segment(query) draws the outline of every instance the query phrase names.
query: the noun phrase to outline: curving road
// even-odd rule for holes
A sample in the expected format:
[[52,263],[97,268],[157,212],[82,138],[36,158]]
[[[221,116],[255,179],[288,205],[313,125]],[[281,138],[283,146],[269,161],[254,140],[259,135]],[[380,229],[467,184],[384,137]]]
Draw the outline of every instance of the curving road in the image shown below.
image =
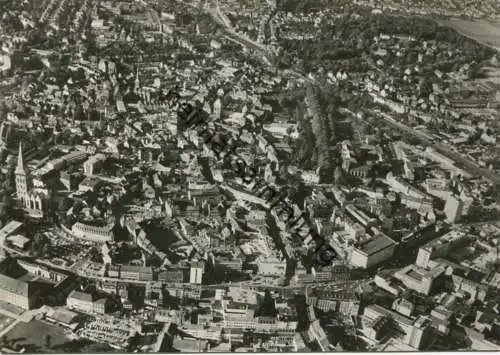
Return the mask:
[[229,22],[229,20],[225,14],[223,14],[220,8],[218,0],[215,0],[215,9],[210,9],[209,12],[213,17],[215,21],[225,26],[226,30],[230,35],[234,36],[244,45],[263,52],[267,53],[267,48],[263,45],[259,43],[252,40],[246,36],[242,34],[238,33],[234,30]]

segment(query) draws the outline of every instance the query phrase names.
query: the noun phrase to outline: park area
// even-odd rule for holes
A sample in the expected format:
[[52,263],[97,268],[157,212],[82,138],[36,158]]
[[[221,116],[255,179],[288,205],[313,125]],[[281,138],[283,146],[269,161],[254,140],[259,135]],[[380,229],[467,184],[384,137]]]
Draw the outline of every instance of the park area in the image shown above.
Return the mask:
[[99,344],[86,339],[81,339],[75,340],[65,333],[64,329],[44,322],[39,320],[34,320],[28,323],[21,322],[15,325],[6,335],[6,341],[11,347],[20,348],[24,347],[28,353],[55,352],[108,352],[113,351],[105,344]]

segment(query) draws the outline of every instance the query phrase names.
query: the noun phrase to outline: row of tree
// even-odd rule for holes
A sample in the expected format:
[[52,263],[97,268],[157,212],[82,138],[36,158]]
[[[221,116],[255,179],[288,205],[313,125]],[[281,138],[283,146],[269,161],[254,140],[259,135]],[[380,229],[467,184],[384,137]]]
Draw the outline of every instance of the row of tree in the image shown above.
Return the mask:
[[330,147],[335,144],[335,135],[333,131],[333,126],[328,116],[325,115],[319,104],[317,97],[317,90],[311,86],[306,89],[307,104],[310,114],[312,115],[311,120],[311,126],[315,139],[317,159],[317,168],[327,170],[331,170],[332,164],[332,159]]

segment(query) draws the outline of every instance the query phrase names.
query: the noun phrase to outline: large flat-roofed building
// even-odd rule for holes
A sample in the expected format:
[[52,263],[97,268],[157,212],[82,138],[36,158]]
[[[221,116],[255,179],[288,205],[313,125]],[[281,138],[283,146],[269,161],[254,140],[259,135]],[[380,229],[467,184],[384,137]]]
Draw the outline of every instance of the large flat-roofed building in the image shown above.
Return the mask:
[[9,221],[5,226],[0,229],[0,259],[4,258],[5,257],[5,253],[3,247],[4,244],[9,237],[21,229],[22,225],[22,223],[17,221]]
[[257,259],[257,263],[259,274],[266,276],[282,277],[285,276],[286,270],[286,262],[275,258],[267,258],[261,257]]
[[216,264],[217,266],[221,266],[227,269],[238,271],[242,271],[243,261],[240,257],[229,258],[227,257],[220,257],[216,259]]
[[450,223],[455,223],[460,220],[463,216],[467,214],[471,205],[473,201],[473,198],[465,196],[448,196],[445,200],[446,202],[443,210],[446,216],[447,221]]
[[364,242],[361,242],[358,246],[354,247],[351,254],[350,263],[351,265],[362,268],[368,268],[378,264],[392,257],[397,243],[386,235],[382,234],[379,234],[374,237]]
[[256,322],[256,318],[254,318],[254,310],[248,309],[247,308],[237,309],[232,308],[230,309],[226,309],[224,313],[224,321],[223,326],[232,330],[239,329],[256,329],[257,324]]
[[86,176],[90,176],[95,174],[103,163],[106,158],[106,156],[102,154],[97,154],[92,156],[84,162],[83,166],[84,168],[84,173]]
[[163,270],[159,272],[158,276],[158,280],[161,281],[168,283],[183,283],[186,278],[185,276],[187,272],[186,271],[185,269],[166,269],[168,270]]
[[12,278],[8,276],[0,274],[0,299],[5,302],[7,302],[24,309],[30,309],[34,308],[38,299],[40,293],[40,289],[36,287],[34,283],[30,281],[25,281],[17,279]]
[[191,264],[190,271],[190,283],[195,284],[201,284],[202,282],[202,278],[204,270],[204,263],[202,262],[195,262]]
[[[431,332],[431,323],[430,319],[424,317],[420,317],[416,319],[409,318],[394,311],[390,310],[378,305],[371,305],[366,307],[363,316],[372,327],[374,322],[383,318],[389,318],[396,329],[402,332],[401,337],[401,341],[415,349],[422,349],[428,342]],[[381,336],[380,332],[377,332],[377,337]],[[373,333],[372,331],[368,333]]]
[[153,267],[146,267],[130,265],[122,265],[120,268],[120,278],[133,280],[148,281],[153,281]]
[[464,246],[470,242],[470,240],[465,233],[457,231],[452,231],[436,239],[429,242],[424,245],[419,249],[416,261],[416,265],[423,268],[427,268],[431,259],[446,257],[449,252],[454,249],[460,246]]
[[94,301],[92,295],[88,293],[80,292],[75,290],[68,295],[66,303],[69,308],[74,309],[85,312],[89,312],[89,313],[93,311],[93,303]]
[[95,300],[92,294],[78,291],[74,290],[68,295],[66,303],[69,308],[77,310],[88,313],[94,313],[103,314],[108,311],[108,301],[106,298],[102,298]]
[[353,292],[343,292],[320,289],[321,288],[310,290],[306,288],[306,303],[315,307],[323,311],[327,311],[332,310],[339,313],[340,316],[346,320],[350,321],[352,316],[357,316],[360,308],[360,300],[357,294]]
[[416,265],[410,265],[398,271],[394,275],[395,278],[399,280],[407,287],[420,293],[428,295],[432,290],[436,284],[440,276],[444,274],[446,270],[444,266],[438,265],[430,269],[425,269],[420,267]]

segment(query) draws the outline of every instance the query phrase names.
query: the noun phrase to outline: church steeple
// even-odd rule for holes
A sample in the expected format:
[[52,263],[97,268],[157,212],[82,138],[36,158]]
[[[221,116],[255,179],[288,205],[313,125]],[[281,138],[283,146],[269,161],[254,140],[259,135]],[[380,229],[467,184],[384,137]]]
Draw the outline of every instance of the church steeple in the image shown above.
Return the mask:
[[18,197],[22,198],[27,192],[28,188],[27,183],[27,176],[23,158],[22,144],[20,141],[19,145],[18,158],[17,165],[15,170],[15,174],[16,190]]
[[21,140],[19,143],[18,155],[17,164],[15,172],[16,175],[21,174],[26,174],[23,157],[22,144]]

